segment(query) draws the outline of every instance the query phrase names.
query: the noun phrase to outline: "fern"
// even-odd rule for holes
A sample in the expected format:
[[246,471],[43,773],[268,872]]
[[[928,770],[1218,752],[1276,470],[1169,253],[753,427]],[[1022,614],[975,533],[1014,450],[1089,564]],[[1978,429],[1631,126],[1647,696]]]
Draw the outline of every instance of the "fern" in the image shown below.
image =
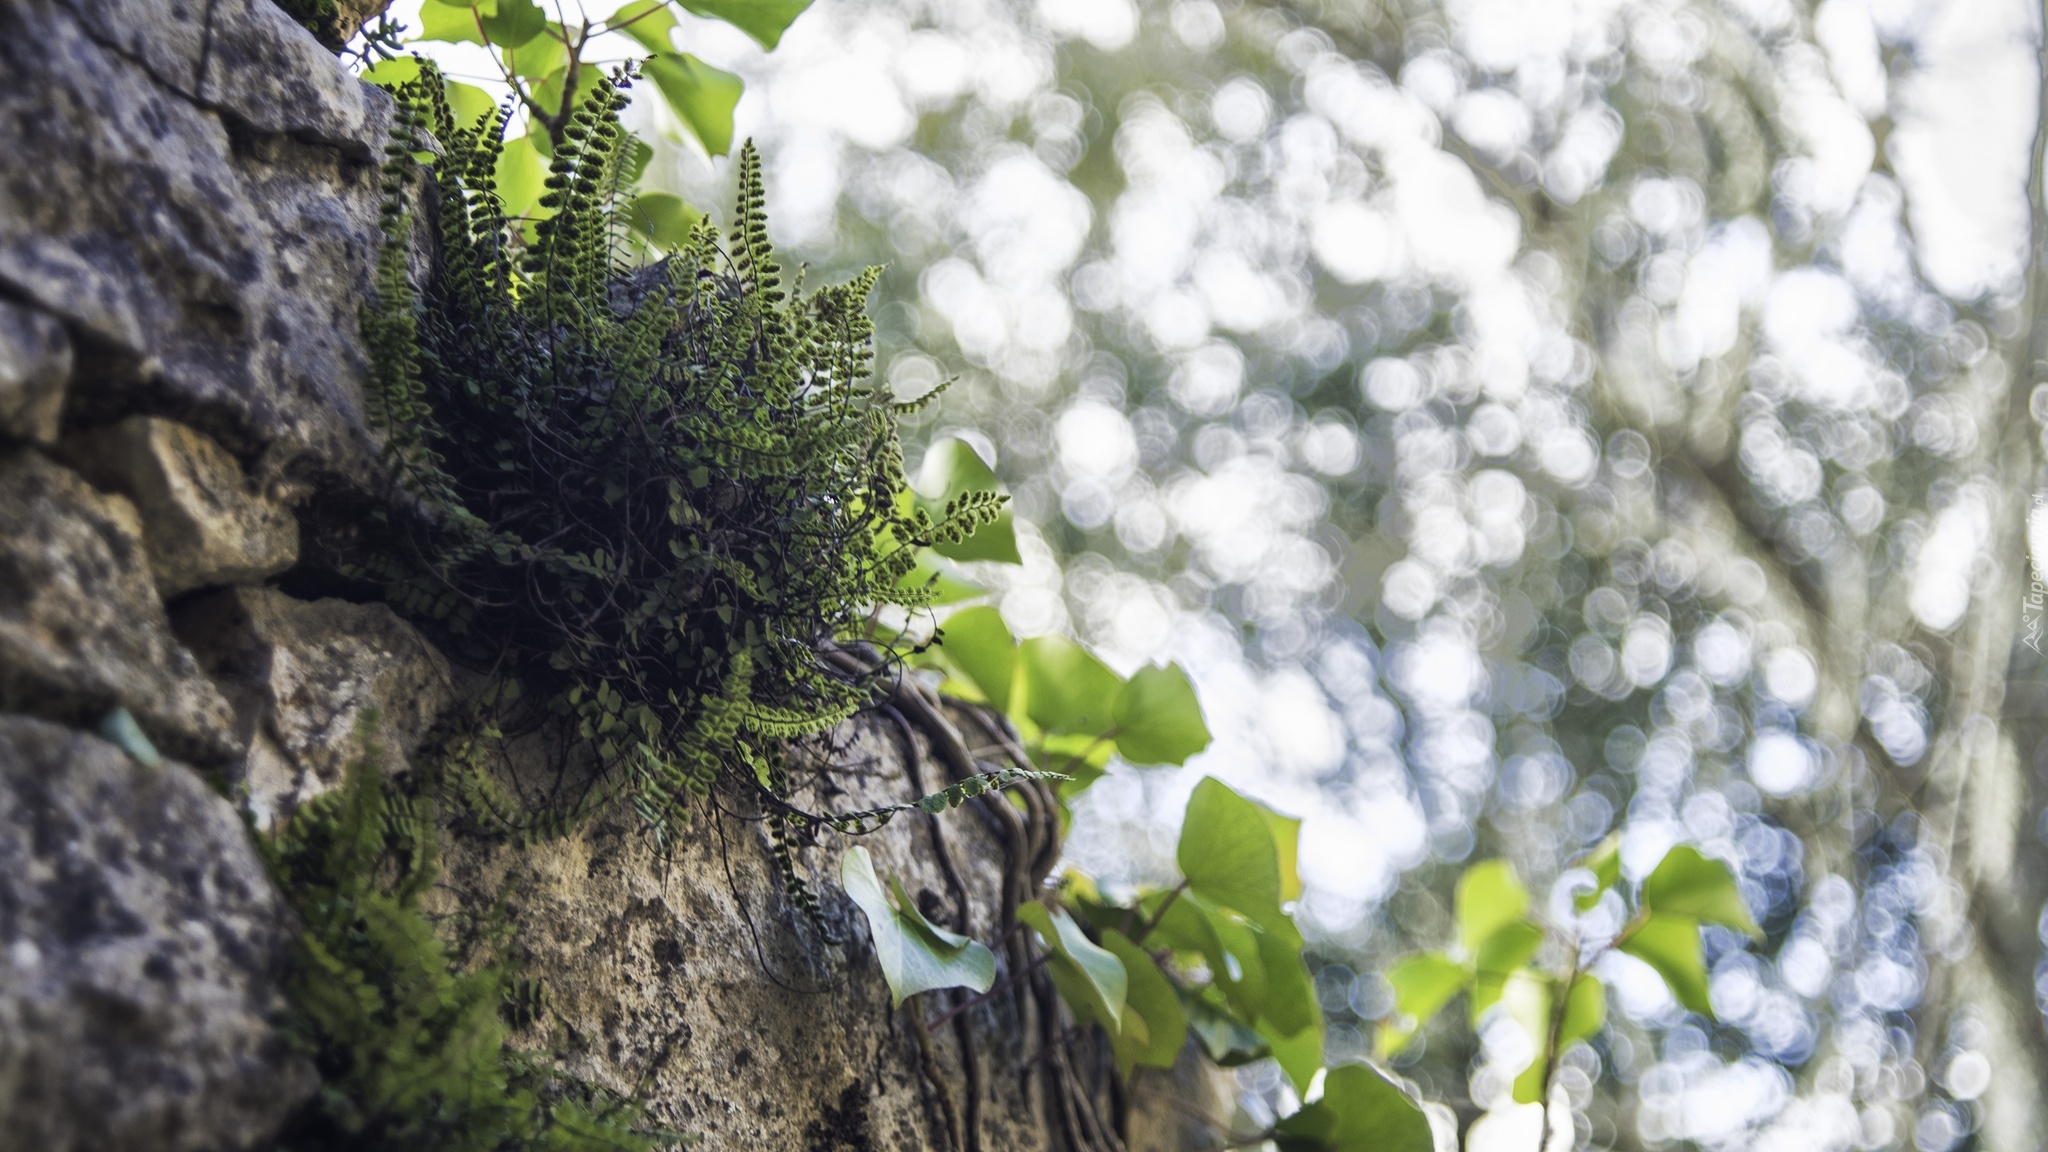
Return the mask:
[[[684,248],[651,267],[627,267],[616,210],[628,188],[625,135],[618,126],[629,70],[594,85],[554,148],[541,221],[508,220],[492,183],[507,116],[459,128],[431,65],[416,79],[395,89],[400,111],[386,173],[385,248],[364,330],[375,360],[369,410],[386,435],[386,461],[429,515],[406,536],[367,543],[343,560],[349,571],[382,576],[388,598],[407,613],[437,621],[472,657],[519,682],[594,755],[608,782],[665,838],[719,781],[769,792],[758,766],[776,743],[831,728],[865,702],[866,689],[827,671],[819,646],[863,632],[878,605],[925,606],[932,592],[907,580],[919,547],[963,538],[998,515],[997,497],[964,496],[937,519],[911,507],[894,428],[899,406],[869,382],[871,325],[863,312],[875,270],[837,287],[787,292],[767,234],[759,158],[750,145],[741,153],[738,208],[728,240],[702,223]],[[423,178],[432,188],[441,254],[431,281],[417,287],[407,278],[408,188]],[[464,774],[462,795],[524,836],[561,825],[504,811],[479,773]]]

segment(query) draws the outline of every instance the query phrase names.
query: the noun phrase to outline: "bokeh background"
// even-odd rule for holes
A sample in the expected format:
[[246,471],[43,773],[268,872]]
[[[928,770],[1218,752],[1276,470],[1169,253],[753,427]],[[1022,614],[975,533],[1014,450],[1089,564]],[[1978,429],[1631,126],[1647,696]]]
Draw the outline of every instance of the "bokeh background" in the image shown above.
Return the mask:
[[[878,368],[903,397],[954,382],[906,431],[910,461],[941,434],[970,440],[1014,493],[1024,566],[973,570],[1019,635],[1075,634],[1120,669],[1173,658],[1191,670],[1218,740],[1188,771],[1116,768],[1079,802],[1069,859],[1113,888],[1169,881],[1181,802],[1203,772],[1303,818],[1301,905],[1334,1061],[1363,1056],[1392,998],[1379,972],[1398,955],[1448,939],[1450,888],[1464,862],[1509,856],[1536,892],[1563,901],[1576,855],[1617,829],[1634,876],[1682,840],[1733,863],[1769,940],[1755,949],[1708,929],[1715,1024],[1686,1014],[1639,961],[1614,953],[1600,971],[1617,992],[1612,1028],[1562,1074],[1580,1115],[1557,1147],[1833,1150],[2039,1147],[2048,1059],[2043,789],[2048,708],[2032,550],[2048,550],[2048,513],[2030,541],[2047,404],[2029,238],[2037,214],[2040,9],[2012,0],[1230,0],[818,0],[770,55],[725,24],[685,19],[678,45],[746,78],[737,126],[764,151],[773,238],[822,281],[880,263]],[[1400,1070],[1456,1115],[1472,1149],[1534,1148],[1537,1116],[1507,1099],[1520,1033],[1444,1019],[1400,1058]],[[648,100],[628,116],[659,147],[645,181],[723,219],[733,178]],[[1290,1107],[1277,1070],[1239,1070],[1248,1112]],[[477,46],[432,44],[451,74],[491,87]]]

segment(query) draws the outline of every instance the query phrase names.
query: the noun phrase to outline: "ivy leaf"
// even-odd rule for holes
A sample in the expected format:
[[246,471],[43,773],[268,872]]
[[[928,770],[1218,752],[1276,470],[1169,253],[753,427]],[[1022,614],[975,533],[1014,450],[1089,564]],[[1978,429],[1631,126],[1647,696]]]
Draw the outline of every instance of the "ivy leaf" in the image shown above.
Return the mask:
[[381,59],[361,72],[360,78],[383,87],[390,88],[413,81],[420,73],[420,63],[418,59],[408,56]]
[[1167,905],[1167,893],[1153,893],[1140,901],[1140,909],[1158,921],[1147,941],[1162,943],[1177,952],[1200,954],[1213,977],[1212,987],[1248,1025],[1258,1020],[1265,1009],[1267,982],[1257,934],[1247,922],[1209,904],[1199,896],[1187,892]]
[[446,3],[441,0],[425,0],[420,9],[421,34],[415,39],[429,41],[486,43],[479,22],[496,11],[495,0],[479,5]]
[[546,214],[537,207],[548,172],[548,164],[535,145],[533,134],[506,141],[497,163],[495,184],[505,215],[516,218]]
[[678,24],[667,0],[633,0],[615,11],[606,23],[606,31],[614,31],[631,38],[652,53],[662,53],[674,51],[670,33]]
[[1640,904],[1654,913],[1669,913],[1693,917],[1700,922],[1721,924],[1756,938],[1763,936],[1750,913],[1730,870],[1724,862],[1705,857],[1689,844],[1673,847],[1644,882],[1640,895]]
[[1680,1004],[1689,1010],[1712,1019],[1713,1015],[1708,997],[1708,982],[1703,960],[1698,921],[1693,917],[1672,913],[1654,912],[1632,931],[1625,934],[1616,944],[1619,949],[1644,961],[1657,971]]
[[765,49],[773,52],[786,28],[809,7],[811,0],[681,0],[684,7],[695,14],[722,20],[744,31]]
[[[563,106],[564,93],[563,86],[569,81],[570,70],[560,66],[531,88],[531,95],[535,103],[551,113]],[[602,77],[601,69],[585,64],[576,67],[573,91],[568,94],[571,107],[593,90]],[[545,132],[536,133],[530,128],[529,135],[535,136],[537,142],[548,140]],[[535,46],[531,45],[526,51],[532,52]]]
[[643,65],[643,73],[653,80],[669,107],[711,155],[726,155],[730,151],[733,134],[733,113],[744,84],[738,76],[713,67],[687,53],[657,52]]
[[497,105],[488,92],[474,85],[453,81],[446,81],[444,85],[452,114],[458,127],[473,127],[496,112]]
[[1033,928],[1053,953],[1047,965],[1064,998],[1078,1012],[1089,1013],[1114,1036],[1126,1030],[1125,1006],[1129,983],[1123,962],[1115,955],[1092,942],[1064,909],[1049,909],[1039,902],[1028,902],[1019,907],[1017,917]]
[[1474,979],[1470,969],[1444,952],[1425,952],[1406,957],[1387,971],[1386,976],[1394,992],[1395,1015],[1381,1022],[1374,1048],[1381,1059],[1389,1058],[1404,1049],[1425,1024]]
[[994,983],[995,957],[985,945],[931,924],[903,894],[900,885],[895,886],[898,902],[892,905],[875,873],[870,855],[863,846],[849,848],[841,861],[841,883],[847,893],[861,909],[869,924],[879,962],[892,994],[892,1006],[898,1006],[911,995],[938,988],[963,987],[982,993]]
[[1259,1034],[1241,1022],[1234,1013],[1212,1001],[1218,994],[1210,988],[1199,993],[1187,995],[1184,999],[1189,1029],[1193,1032],[1206,1055],[1220,1067],[1234,1067],[1264,1058],[1270,1054],[1270,1048]]
[[523,46],[542,34],[548,23],[544,11],[532,0],[497,0],[494,14],[484,14],[480,20],[493,46],[510,51]]
[[946,617],[940,626],[942,634],[938,649],[943,657],[986,702],[1003,711],[1008,711],[1018,660],[1017,644],[997,608],[983,606],[960,610]]
[[1299,932],[1280,907],[1281,880],[1278,850],[1262,808],[1211,776],[1201,781],[1191,794],[1177,850],[1177,862],[1193,893],[1210,902],[1231,908],[1284,939],[1299,944]]
[[1598,902],[1603,894],[1620,880],[1620,836],[1617,832],[1604,839],[1579,865],[1593,872],[1596,886],[1590,891],[1578,894],[1574,899],[1575,909],[1581,913],[1589,912]]
[[1121,1075],[1128,1077],[1136,1064],[1171,1069],[1188,1034],[1188,1021],[1174,988],[1146,952],[1113,927],[1102,930],[1102,946],[1120,961],[1128,977],[1126,1011],[1144,1018],[1148,1037],[1142,1042],[1125,1033],[1112,1034],[1111,1041]]
[[1260,1030],[1275,1038],[1296,1035],[1305,1028],[1322,1026],[1322,1015],[1316,997],[1312,978],[1302,957],[1300,946],[1266,932],[1258,932],[1256,936],[1259,956],[1266,975],[1266,1001],[1259,1020]]
[[1278,1036],[1266,1032],[1270,1053],[1298,1092],[1306,1092],[1318,1071],[1323,1067],[1324,1047],[1324,1027],[1319,1022],[1292,1035]]
[[1498,930],[1483,944],[1473,961],[1474,977],[1469,1016],[1475,1027],[1488,1008],[1498,1002],[1510,977],[1533,957],[1544,939],[1541,929],[1526,921],[1517,921]]
[[635,196],[625,207],[624,214],[630,229],[647,239],[650,245],[660,251],[670,251],[681,247],[687,242],[690,231],[701,217],[680,198],[670,193],[652,192]]
[[1460,929],[1460,940],[1467,952],[1476,955],[1482,944],[1497,931],[1523,918],[1529,906],[1529,895],[1506,860],[1489,860],[1472,865],[1459,880],[1455,894],[1456,915]]
[[[970,444],[956,437],[944,437],[933,443],[926,451],[913,487],[918,502],[936,518],[951,501],[966,493],[1001,491],[1001,484],[993,471]],[[952,559],[1021,563],[1011,513],[1006,505],[993,522],[981,526],[963,542],[934,545],[934,550]]]
[[1020,651],[1021,669],[1025,678],[1025,708],[1029,719],[1048,731],[1100,737],[1112,729],[1112,704],[1123,685],[1123,680],[1086,649],[1063,637],[1051,636],[1024,641]]
[[[568,63],[568,52],[559,25],[552,25],[553,34],[534,36],[518,47],[506,47],[503,52],[505,65],[514,75],[530,80],[546,80],[565,70]],[[543,98],[541,103],[552,111],[558,105]],[[588,92],[588,88],[579,81],[578,93]],[[557,81],[555,101],[559,101],[559,81]]]
[[1147,665],[1133,674],[1118,693],[1112,712],[1118,752],[1132,764],[1180,764],[1209,745],[1211,738],[1192,685],[1178,663],[1164,666]]
[[1298,900],[1304,891],[1297,870],[1300,828],[1302,821],[1298,818],[1285,816],[1260,804],[1261,811],[1275,843],[1280,871],[1280,897],[1283,902]]
[[1328,1070],[1321,1098],[1278,1123],[1276,1143],[1283,1152],[1434,1152],[1434,1138],[1427,1116],[1413,1098],[1370,1065],[1350,1064]]

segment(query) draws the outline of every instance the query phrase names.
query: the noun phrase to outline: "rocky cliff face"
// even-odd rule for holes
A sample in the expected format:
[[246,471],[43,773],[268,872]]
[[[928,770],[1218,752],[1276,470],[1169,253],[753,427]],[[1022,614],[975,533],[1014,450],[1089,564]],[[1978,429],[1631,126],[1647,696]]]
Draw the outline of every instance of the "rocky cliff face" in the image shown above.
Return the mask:
[[[382,482],[363,413],[357,319],[376,249],[377,168],[390,101],[357,81],[268,0],[11,0],[0,12],[0,390],[0,1132],[20,1148],[106,1152],[261,1148],[317,1088],[312,1068],[279,1037],[279,980],[296,930],[251,841],[339,779],[371,712],[392,773],[478,681],[384,605],[288,594],[336,584],[300,548],[302,530],[377,505]],[[797,850],[824,903],[819,925],[784,900],[759,824],[705,810],[666,851],[627,812],[604,813],[565,838],[529,848],[457,823],[442,830],[446,872],[432,909],[448,918],[504,907],[517,960],[548,997],[521,1037],[590,1081],[647,1100],[652,1118],[719,1148],[857,1149],[1115,1147],[1113,1135],[1076,1133],[1046,1091],[1054,1071],[1107,1098],[1100,1067],[1041,1059],[1048,1023],[1027,994],[998,996],[921,1044],[905,1012],[893,1012],[858,918],[832,878],[842,843]],[[993,936],[1010,845],[985,800],[938,823],[917,813],[868,838],[879,864],[939,914]],[[870,716],[811,750],[851,807],[910,799],[938,778],[909,730]],[[1185,1148],[1214,1142],[1147,1096],[1134,1097],[1132,1147]]]

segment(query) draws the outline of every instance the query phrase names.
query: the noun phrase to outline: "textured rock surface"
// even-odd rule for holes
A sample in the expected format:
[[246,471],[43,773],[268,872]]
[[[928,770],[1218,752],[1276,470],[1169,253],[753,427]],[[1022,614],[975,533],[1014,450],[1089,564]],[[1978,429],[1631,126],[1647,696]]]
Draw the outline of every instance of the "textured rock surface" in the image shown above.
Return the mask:
[[151,578],[135,512],[127,500],[95,491],[83,479],[31,449],[0,450],[0,709],[31,712],[79,725],[91,725],[115,705],[130,709],[147,735],[171,755],[212,765],[240,755],[226,701],[172,632]]
[[85,427],[137,411],[170,416],[203,429],[245,460],[266,452],[278,467],[321,482],[369,482],[375,455],[361,421],[362,354],[355,324],[376,251],[377,176],[389,99],[356,81],[269,0],[14,0],[0,9],[0,156],[0,291],[61,319],[79,351],[66,419]]
[[383,764],[393,773],[408,768],[407,756],[456,696],[450,667],[440,653],[385,605],[361,605],[334,599],[299,601],[269,588],[230,588],[180,604],[174,626],[229,697],[236,711],[236,731],[250,749],[235,776],[260,827],[341,781],[344,767],[362,751],[358,725],[367,709],[379,714],[373,737],[384,750]]
[[41,721],[9,715],[0,717],[0,938],[0,1144],[40,1152],[219,1152],[254,1147],[314,1088],[311,1069],[289,1055],[268,1019],[281,1008],[274,981],[289,940],[281,907],[237,814],[193,772],[171,761],[146,769],[104,740]]
[[49,316],[0,299],[0,436],[46,443],[55,441],[73,360],[70,342],[61,325]]
[[[570,1052],[571,1069],[611,1088],[647,1092],[656,1119],[702,1139],[705,1152],[743,1149],[945,1151],[949,1147],[937,1100],[924,1080],[907,1011],[893,1011],[861,915],[839,890],[836,867],[850,840],[830,834],[800,857],[824,906],[830,944],[784,898],[759,823],[712,818],[710,805],[698,805],[698,822],[682,830],[666,859],[630,811],[616,810],[563,839],[524,850],[456,836],[444,846],[446,874],[437,894],[447,906],[483,907],[508,891],[517,953],[550,995],[551,1016],[539,1031]],[[1041,1102],[1043,1069],[1026,1064],[1037,1050],[1036,1018],[1009,995],[970,1013],[983,1089],[982,1148],[987,1152],[1053,1148]],[[914,798],[896,736],[870,718],[849,726],[830,758],[846,791],[829,802],[842,811]],[[925,906],[953,907],[925,816],[910,813],[863,840],[882,876],[895,876]],[[940,818],[972,900],[974,934],[991,938],[1002,846],[976,809],[985,799]],[[965,1078],[950,1025],[935,1035],[939,1071],[957,1101],[966,1097]]]
[[137,508],[156,586],[164,599],[200,587],[257,582],[288,569],[298,557],[298,525],[291,512],[275,494],[259,491],[244,474],[237,461],[208,436],[173,421],[155,417],[135,416],[70,438],[64,443],[64,458],[97,487],[126,496]]

